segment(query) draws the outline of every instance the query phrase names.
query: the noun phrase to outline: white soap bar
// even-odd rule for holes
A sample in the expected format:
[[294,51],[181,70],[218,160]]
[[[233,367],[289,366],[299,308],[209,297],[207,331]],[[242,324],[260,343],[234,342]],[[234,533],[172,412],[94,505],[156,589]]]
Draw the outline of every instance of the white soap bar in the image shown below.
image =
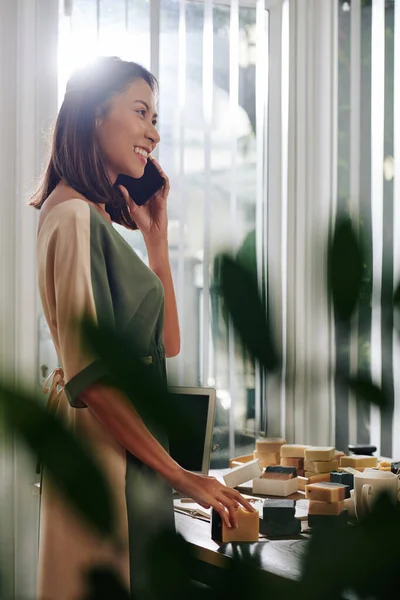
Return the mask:
[[304,471],[307,471],[317,473],[326,473],[332,471],[337,470],[339,465],[338,461],[335,459],[327,461],[315,461],[304,459]]
[[257,459],[236,467],[229,472],[225,475],[223,477],[225,484],[229,487],[235,487],[250,480],[260,477],[263,473],[263,469],[258,459]]
[[281,446],[280,453],[281,457],[304,458],[304,455],[305,449],[309,447],[307,445],[293,444],[286,444]]
[[298,477],[285,480],[273,479],[253,479],[253,489],[252,487],[253,494],[259,494],[275,496],[279,496],[286,497],[297,492],[298,490]]
[[335,455],[335,447],[309,446],[305,451],[304,456],[307,461],[329,461],[334,459]]

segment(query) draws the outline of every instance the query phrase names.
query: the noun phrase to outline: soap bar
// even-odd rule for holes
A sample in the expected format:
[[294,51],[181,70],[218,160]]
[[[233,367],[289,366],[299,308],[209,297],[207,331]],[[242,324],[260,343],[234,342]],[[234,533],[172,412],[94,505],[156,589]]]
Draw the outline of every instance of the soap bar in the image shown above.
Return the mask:
[[279,522],[260,519],[260,532],[268,537],[272,538],[277,537],[292,536],[297,535],[301,533],[301,520],[294,518],[287,522]]
[[330,482],[335,483],[339,483],[347,486],[346,493],[346,498],[350,498],[350,490],[354,488],[354,475],[350,473],[344,472],[332,471],[330,474]]
[[307,445],[293,444],[286,444],[281,446],[280,453],[281,457],[304,458],[304,450],[309,447]]
[[211,536],[213,540],[224,543],[233,542],[257,542],[259,537],[259,515],[258,511],[251,512],[246,510],[239,506],[236,511],[238,526],[237,528],[228,528],[223,521],[219,513],[213,508],[211,512]]
[[338,515],[342,513],[345,509],[345,505],[344,501],[337,502],[331,503],[314,500],[309,501],[308,513],[315,515]]
[[258,459],[259,460],[262,467],[265,468],[268,466],[273,465],[279,465],[280,461],[280,457],[279,453],[268,453],[270,454],[262,453],[254,450],[253,455],[254,459]]
[[281,456],[280,461],[281,466],[291,466],[296,467],[296,470],[303,469],[304,469],[304,459],[302,458],[288,457],[282,457]]
[[225,475],[223,477],[225,484],[229,487],[235,487],[239,485],[255,478],[261,477],[263,470],[260,463],[258,459],[257,459],[236,467],[229,472]]
[[328,461],[313,461],[305,459],[304,462],[304,470],[307,471],[317,473],[326,473],[337,469],[339,465],[338,461],[335,459]]
[[302,476],[298,475],[299,483],[299,490],[305,491],[305,486],[309,484],[321,482],[329,482],[330,480],[330,473],[326,473],[316,474],[313,473],[312,476]]
[[302,491],[305,491],[305,486],[309,484],[310,483],[309,478],[308,478],[298,475],[297,480],[298,478],[298,489]]
[[249,454],[251,455],[244,455],[236,457],[232,459],[230,459],[229,463],[229,467],[232,468],[251,461],[252,460],[254,460],[253,454]]
[[272,479],[274,475],[281,475],[286,476],[280,478],[289,478],[296,477],[297,475],[295,467],[289,467],[279,465],[266,467],[264,475],[267,479],[269,475]]
[[272,521],[281,523],[285,523],[294,519],[295,515],[295,500],[285,499],[272,499],[268,498],[264,500],[263,509],[263,519],[267,521]]
[[298,490],[298,478],[297,477],[286,480],[266,479],[259,478],[253,480],[253,486],[252,490],[255,495],[261,494],[262,495],[266,495],[286,497],[297,492]]
[[340,462],[340,467],[352,467],[356,469],[358,468],[377,467],[377,456],[357,455],[352,455],[350,456],[341,457]]
[[395,474],[399,474],[400,472],[400,461],[396,461],[391,463],[391,471]]
[[321,482],[307,485],[306,484],[305,491],[306,498],[314,500],[318,500],[324,502],[338,502],[344,500],[345,496],[346,486],[341,484],[326,482]]
[[348,511],[344,510],[341,514],[337,515],[328,515],[308,514],[308,524],[310,528],[317,527],[322,527],[326,528],[338,526],[343,526],[347,524],[348,516]]
[[261,438],[256,441],[256,451],[260,453],[275,454],[279,454],[281,446],[286,443],[286,439],[280,438],[266,437],[268,438]]
[[[334,459],[335,453],[335,448],[333,447],[311,446],[305,449],[304,458],[308,461],[329,461]],[[304,468],[307,470],[307,467]]]
[[334,458],[339,461],[340,464],[340,459],[342,456],[346,456],[345,452],[341,451],[335,450],[335,454]]

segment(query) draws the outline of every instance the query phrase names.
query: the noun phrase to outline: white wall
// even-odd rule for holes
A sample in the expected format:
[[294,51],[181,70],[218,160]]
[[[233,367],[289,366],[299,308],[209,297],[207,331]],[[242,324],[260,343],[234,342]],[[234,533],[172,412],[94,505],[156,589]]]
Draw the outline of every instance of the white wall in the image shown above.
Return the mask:
[[[38,175],[47,145],[44,137],[45,129],[50,126],[56,114],[58,2],[53,0],[14,0],[0,2],[0,238],[0,377],[8,376],[10,383],[25,383],[32,388],[37,385],[37,325],[39,306],[37,299],[35,264],[36,211],[26,204]],[[38,512],[38,499],[32,495],[32,484],[37,478],[33,459],[13,436],[0,438],[0,570],[8,576],[2,590],[5,598],[35,598]]]

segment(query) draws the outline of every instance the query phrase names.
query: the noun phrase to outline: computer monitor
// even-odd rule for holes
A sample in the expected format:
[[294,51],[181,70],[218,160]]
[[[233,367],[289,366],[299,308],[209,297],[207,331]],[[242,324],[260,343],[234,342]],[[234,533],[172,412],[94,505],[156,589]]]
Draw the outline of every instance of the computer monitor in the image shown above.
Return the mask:
[[169,392],[174,395],[174,404],[179,410],[182,420],[187,415],[195,426],[193,435],[185,441],[171,432],[169,438],[170,456],[180,465],[187,470],[196,473],[208,475],[210,466],[210,459],[216,404],[216,391],[212,388],[188,387],[170,387]]

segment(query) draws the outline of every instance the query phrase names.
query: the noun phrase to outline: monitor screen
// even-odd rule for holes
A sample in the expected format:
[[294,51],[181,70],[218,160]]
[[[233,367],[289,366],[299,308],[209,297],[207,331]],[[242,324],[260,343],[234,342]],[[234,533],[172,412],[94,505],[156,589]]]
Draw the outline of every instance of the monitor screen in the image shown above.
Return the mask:
[[215,390],[211,390],[204,388],[171,388],[170,391],[174,397],[174,406],[176,407],[183,426],[184,428],[185,418],[193,424],[190,437],[179,436],[170,431],[169,438],[170,456],[185,469],[194,472],[208,474],[210,458],[215,407]]

